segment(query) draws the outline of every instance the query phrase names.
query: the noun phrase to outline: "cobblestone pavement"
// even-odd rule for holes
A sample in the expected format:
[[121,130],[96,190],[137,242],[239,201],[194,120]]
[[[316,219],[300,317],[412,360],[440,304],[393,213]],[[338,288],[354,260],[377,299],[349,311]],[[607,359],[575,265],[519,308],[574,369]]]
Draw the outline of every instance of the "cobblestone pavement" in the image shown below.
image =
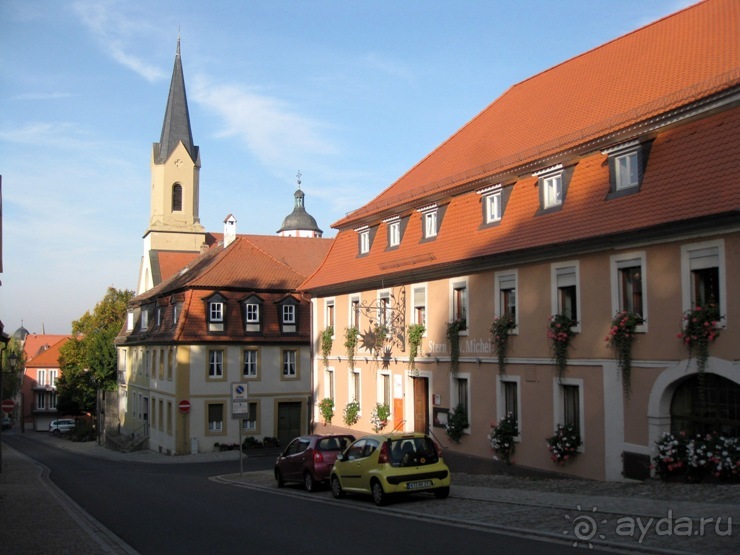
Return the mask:
[[[416,517],[423,517],[485,529],[530,536],[537,536],[568,541],[576,547],[610,547],[624,552],[737,554],[740,549],[740,485],[710,484],[675,484],[652,480],[642,483],[607,483],[581,480],[530,478],[515,476],[453,473],[451,495],[446,501],[439,501],[426,494],[414,495],[378,510]],[[224,476],[215,479],[245,486],[271,490],[277,493],[314,498],[321,502],[355,503],[357,507],[372,508],[372,500],[357,497],[347,500],[335,501],[328,489],[310,495],[299,486],[289,486],[279,491],[270,470]]]

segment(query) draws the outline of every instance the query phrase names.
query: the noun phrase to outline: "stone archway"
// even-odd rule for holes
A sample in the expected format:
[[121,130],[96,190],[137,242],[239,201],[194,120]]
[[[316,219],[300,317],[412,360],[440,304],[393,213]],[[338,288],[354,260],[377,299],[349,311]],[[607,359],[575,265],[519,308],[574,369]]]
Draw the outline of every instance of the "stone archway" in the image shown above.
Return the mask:
[[[650,394],[647,413],[649,430],[649,440],[648,445],[652,453],[655,444],[664,434],[671,431],[671,403],[678,387],[688,378],[698,375],[696,364],[694,360],[688,361],[684,359],[662,372],[656,380]],[[727,379],[735,383],[739,383],[737,378],[740,373],[737,365],[722,359],[710,357],[707,362],[707,373],[712,373]]]

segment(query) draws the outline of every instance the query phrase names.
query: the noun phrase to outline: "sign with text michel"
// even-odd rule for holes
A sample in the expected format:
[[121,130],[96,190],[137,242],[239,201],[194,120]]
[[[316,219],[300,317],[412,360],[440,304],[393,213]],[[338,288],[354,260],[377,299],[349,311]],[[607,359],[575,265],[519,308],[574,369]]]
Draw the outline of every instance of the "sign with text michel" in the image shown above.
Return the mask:
[[232,419],[248,419],[249,415],[248,384],[244,383],[231,383],[231,397]]

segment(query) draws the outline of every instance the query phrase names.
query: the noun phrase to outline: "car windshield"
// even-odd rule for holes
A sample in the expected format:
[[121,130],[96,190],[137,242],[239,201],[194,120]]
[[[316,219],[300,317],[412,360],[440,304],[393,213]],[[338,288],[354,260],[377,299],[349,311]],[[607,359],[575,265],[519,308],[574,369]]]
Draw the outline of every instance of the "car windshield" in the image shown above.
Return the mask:
[[428,437],[404,437],[389,439],[390,455],[390,462],[392,466],[418,466],[437,463],[439,459],[436,447],[433,441]]
[[354,439],[346,435],[341,437],[332,437],[322,438],[318,443],[318,449],[322,451],[344,451],[353,440]]

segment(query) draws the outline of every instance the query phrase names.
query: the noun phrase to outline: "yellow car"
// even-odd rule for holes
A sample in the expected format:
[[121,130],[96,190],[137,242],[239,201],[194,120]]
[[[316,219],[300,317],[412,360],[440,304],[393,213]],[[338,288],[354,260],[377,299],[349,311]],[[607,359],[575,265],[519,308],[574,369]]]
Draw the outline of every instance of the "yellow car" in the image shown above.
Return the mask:
[[366,436],[352,443],[344,452],[337,456],[330,478],[331,491],[335,498],[340,498],[346,493],[370,494],[377,505],[384,505],[391,494],[420,492],[424,491],[433,492],[439,500],[448,497],[450,490],[450,472],[440,455],[436,445],[428,435],[421,433],[409,433],[407,434],[387,434]]

